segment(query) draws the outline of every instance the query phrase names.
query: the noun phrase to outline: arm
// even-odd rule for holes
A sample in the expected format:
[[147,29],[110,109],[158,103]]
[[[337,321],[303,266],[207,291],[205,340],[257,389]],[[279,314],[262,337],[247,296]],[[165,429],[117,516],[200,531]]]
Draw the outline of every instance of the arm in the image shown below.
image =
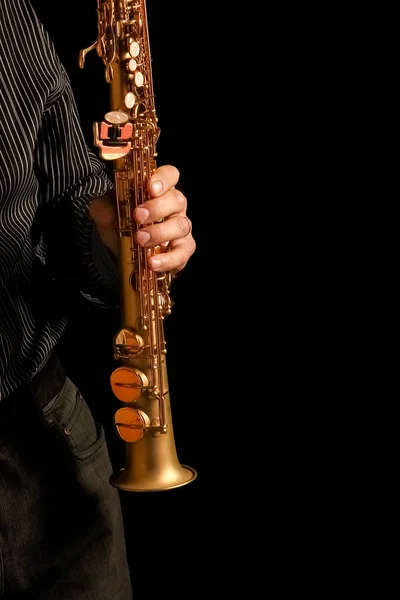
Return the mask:
[[104,306],[117,306],[119,293],[117,268],[111,254],[102,242],[89,212],[89,207],[93,199],[107,195],[113,187],[105,172],[103,164],[86,145],[80,125],[79,118],[72,91],[66,74],[60,65],[62,83],[57,98],[45,109],[36,150],[36,164],[43,218],[42,223],[42,244],[45,262],[51,276],[55,277],[84,294],[89,300]]

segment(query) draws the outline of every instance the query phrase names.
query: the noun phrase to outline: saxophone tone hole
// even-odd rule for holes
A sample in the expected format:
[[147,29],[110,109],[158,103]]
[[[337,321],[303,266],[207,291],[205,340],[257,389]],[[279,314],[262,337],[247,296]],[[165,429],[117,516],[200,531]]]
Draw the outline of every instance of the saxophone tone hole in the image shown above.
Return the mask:
[[130,278],[130,286],[132,290],[137,291],[137,281],[136,272],[133,272]]

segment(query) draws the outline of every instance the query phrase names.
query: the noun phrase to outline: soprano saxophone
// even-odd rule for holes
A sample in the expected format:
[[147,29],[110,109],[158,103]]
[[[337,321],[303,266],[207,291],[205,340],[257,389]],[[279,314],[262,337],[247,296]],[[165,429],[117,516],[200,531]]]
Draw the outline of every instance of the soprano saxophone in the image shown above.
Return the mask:
[[110,380],[112,392],[123,405],[114,415],[114,430],[126,444],[125,467],[113,473],[109,482],[117,488],[128,491],[160,491],[176,488],[192,482],[198,475],[194,469],[179,463],[174,439],[166,359],[166,344],[163,321],[171,311],[170,289],[171,278],[169,273],[154,273],[148,267],[148,259],[152,254],[166,251],[163,247],[148,249],[139,247],[133,240],[139,228],[132,217],[133,210],[148,198],[147,183],[156,168],[156,143],[160,134],[155,108],[147,14],[145,0],[97,0],[98,36],[94,44],[80,52],[79,65],[83,69],[86,54],[94,48],[105,65],[105,78],[110,87],[111,110],[105,116],[103,122],[94,124],[94,141],[103,159],[115,161],[113,168],[119,232],[119,271],[121,279],[121,327],[113,338],[114,356],[119,366],[112,372]]

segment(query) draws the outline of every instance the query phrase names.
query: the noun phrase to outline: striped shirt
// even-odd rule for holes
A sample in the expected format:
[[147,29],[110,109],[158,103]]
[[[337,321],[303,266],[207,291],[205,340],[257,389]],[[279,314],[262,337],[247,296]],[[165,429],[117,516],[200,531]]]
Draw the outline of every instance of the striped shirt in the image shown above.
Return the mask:
[[27,0],[0,0],[0,343],[0,401],[34,376],[43,366],[65,330],[69,293],[79,291],[92,301],[104,306],[116,306],[118,302],[117,271],[113,260],[98,238],[92,221],[88,215],[88,205],[93,197],[105,194],[113,185],[107,176],[103,164],[85,143],[69,80],[50,39]]

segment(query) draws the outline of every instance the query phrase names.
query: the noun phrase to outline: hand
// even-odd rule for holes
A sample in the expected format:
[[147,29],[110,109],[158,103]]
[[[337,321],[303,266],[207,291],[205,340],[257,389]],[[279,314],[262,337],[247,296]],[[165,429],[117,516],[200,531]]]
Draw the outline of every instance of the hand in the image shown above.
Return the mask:
[[[175,167],[169,165],[158,167],[149,182],[149,193],[151,198],[134,210],[135,221],[143,226],[136,235],[135,241],[143,247],[151,247],[159,245],[165,245],[167,251],[156,255],[150,258],[149,263],[150,268],[155,271],[167,271],[177,273],[183,269],[196,249],[196,245],[192,235],[192,223],[186,215],[187,205],[187,198],[175,187],[179,179],[179,172]],[[161,223],[153,223],[162,219],[165,219]]]
[[[191,232],[192,226],[190,219],[186,216],[187,198],[179,191],[175,187],[179,179],[179,172],[175,167],[168,165],[159,167],[150,179],[148,190],[151,198],[135,209],[133,216],[136,222],[141,226],[134,239],[141,247],[153,247],[159,245],[165,245],[166,252],[158,253],[149,259],[149,266],[152,270],[177,273],[183,269],[196,249],[196,245]],[[116,255],[118,254],[118,240],[116,210],[110,199],[101,197],[93,200],[89,208],[89,213],[95,222],[99,234],[104,244]],[[151,186],[156,182],[162,186],[157,190]],[[154,222],[164,219],[159,223]]]

